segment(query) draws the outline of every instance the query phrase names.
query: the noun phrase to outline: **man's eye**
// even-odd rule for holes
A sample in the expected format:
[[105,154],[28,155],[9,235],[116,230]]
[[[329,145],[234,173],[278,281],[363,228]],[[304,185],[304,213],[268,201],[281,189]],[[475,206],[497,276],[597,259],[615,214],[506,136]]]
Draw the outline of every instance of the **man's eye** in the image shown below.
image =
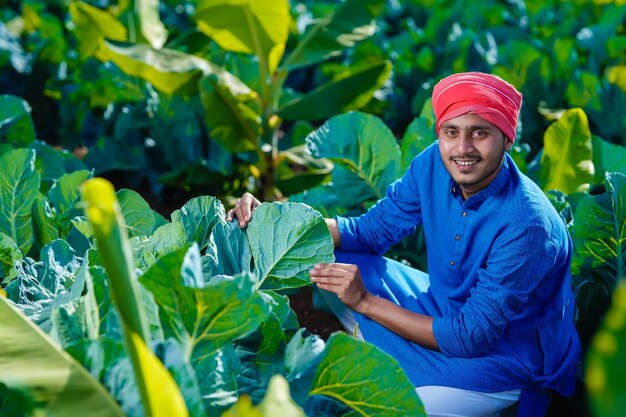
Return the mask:
[[487,132],[483,131],[475,131],[474,134],[474,136],[479,137],[485,137],[487,134]]

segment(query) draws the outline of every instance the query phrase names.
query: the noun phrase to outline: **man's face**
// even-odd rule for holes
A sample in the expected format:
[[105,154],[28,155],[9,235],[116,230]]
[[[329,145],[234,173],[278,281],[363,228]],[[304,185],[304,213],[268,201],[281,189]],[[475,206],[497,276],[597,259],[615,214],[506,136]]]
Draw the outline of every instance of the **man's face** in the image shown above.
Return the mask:
[[511,149],[512,143],[508,141],[497,127],[478,115],[466,114],[446,121],[442,124],[438,134],[440,154],[447,171],[461,188],[464,198],[468,198],[487,186],[497,175],[503,162],[504,152]]

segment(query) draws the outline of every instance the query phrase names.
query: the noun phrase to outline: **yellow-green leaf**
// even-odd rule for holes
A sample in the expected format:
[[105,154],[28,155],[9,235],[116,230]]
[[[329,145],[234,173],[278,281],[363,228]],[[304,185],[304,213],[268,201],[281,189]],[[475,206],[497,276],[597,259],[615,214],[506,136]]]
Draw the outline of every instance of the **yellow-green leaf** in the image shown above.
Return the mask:
[[168,33],[159,16],[159,0],[133,0],[134,5],[133,16],[136,26],[139,30],[137,34],[139,39],[144,41],[156,49],[160,49],[165,43],[167,39]]
[[185,417],[189,415],[182,395],[172,376],[165,368],[161,362],[147,346],[136,332],[130,331],[130,337],[126,339],[133,344],[133,348],[138,358],[139,369],[142,375],[146,390],[148,394],[146,398],[149,404],[150,414],[151,417]]
[[214,40],[222,48],[229,51],[254,54],[268,61],[268,69],[270,73],[274,71],[283,55],[289,32],[290,17],[288,0],[199,0],[195,16],[199,29]]
[[607,74],[609,82],[618,86],[624,91],[626,92],[626,65],[617,65],[612,67],[608,70],[608,74]]
[[69,12],[75,27],[74,31],[79,44],[79,53],[81,58],[85,59],[92,56],[97,53],[100,46],[100,42],[105,38],[110,40],[123,41],[127,40],[127,31],[124,25],[120,22],[111,14],[81,1],[71,3],[69,7]]
[[549,126],[544,135],[544,146],[539,177],[539,183],[544,191],[557,190],[567,194],[584,189],[594,178],[594,166],[592,160],[592,143],[588,120],[583,110],[579,108],[574,108],[566,111],[561,118]]
[[63,350],[47,335],[13,306],[2,294],[0,298],[0,350],[0,381],[9,387],[21,390],[46,407],[46,416],[59,417],[83,415],[93,417],[126,417],[115,400],[97,380],[79,363]]

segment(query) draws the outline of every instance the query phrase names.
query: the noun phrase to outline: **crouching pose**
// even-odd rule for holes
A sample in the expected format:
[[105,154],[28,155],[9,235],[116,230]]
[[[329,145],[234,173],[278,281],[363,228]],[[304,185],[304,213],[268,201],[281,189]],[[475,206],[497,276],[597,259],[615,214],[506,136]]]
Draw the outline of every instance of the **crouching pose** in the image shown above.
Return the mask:
[[[499,417],[502,411],[517,407],[517,416],[544,416],[552,390],[568,396],[573,392],[580,346],[573,322],[574,303],[569,269],[573,247],[564,224],[541,190],[518,169],[507,152],[514,144],[522,95],[512,85],[495,76],[481,73],[461,73],[444,78],[434,88],[432,96],[438,141],[416,157],[404,175],[388,187],[387,194],[364,215],[352,218],[338,217],[326,220],[336,248],[336,263],[316,265],[309,274],[343,325],[351,332],[357,323],[360,336],[395,357],[414,384],[429,416]],[[428,275],[381,256],[390,246],[414,231],[417,225],[423,225],[428,255]],[[250,194],[245,194],[228,214],[244,227],[260,202]]]

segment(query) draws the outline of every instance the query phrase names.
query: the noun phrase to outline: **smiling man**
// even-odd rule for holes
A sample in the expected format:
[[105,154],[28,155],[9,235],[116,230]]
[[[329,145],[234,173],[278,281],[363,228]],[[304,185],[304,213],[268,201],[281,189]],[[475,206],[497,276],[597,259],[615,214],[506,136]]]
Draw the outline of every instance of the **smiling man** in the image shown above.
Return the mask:
[[[386,196],[361,217],[326,219],[336,250],[337,263],[316,265],[309,273],[348,332],[356,328],[360,336],[393,356],[412,380],[429,416],[498,417],[519,402],[518,416],[541,416],[546,411],[551,390],[568,396],[573,393],[580,345],[573,323],[574,302],[570,282],[571,241],[564,224],[541,190],[518,170],[508,153],[516,138],[516,126],[523,96],[510,84],[495,76],[480,73],[459,73],[443,79],[434,88],[432,97],[438,141],[415,158],[406,173],[388,188]],[[422,224],[428,253],[428,275],[379,255]],[[244,227],[259,201],[247,193],[229,213]]]

